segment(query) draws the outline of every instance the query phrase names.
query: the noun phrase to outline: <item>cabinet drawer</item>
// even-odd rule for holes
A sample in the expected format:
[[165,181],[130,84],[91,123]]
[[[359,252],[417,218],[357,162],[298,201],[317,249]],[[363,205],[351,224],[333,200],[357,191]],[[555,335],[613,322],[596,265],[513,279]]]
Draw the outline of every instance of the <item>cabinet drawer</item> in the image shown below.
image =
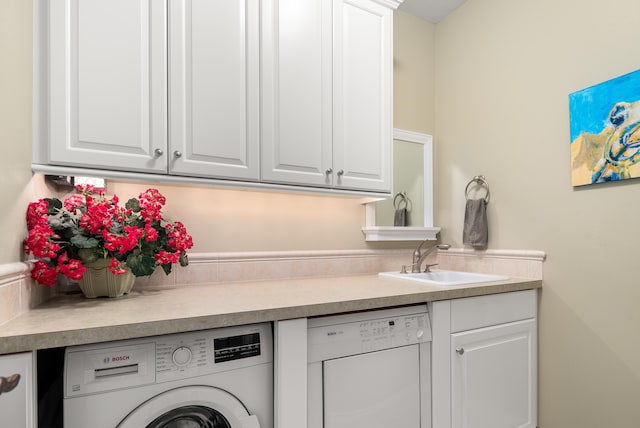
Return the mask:
[[451,332],[458,332],[536,317],[537,309],[537,297],[536,290],[522,291],[451,300]]

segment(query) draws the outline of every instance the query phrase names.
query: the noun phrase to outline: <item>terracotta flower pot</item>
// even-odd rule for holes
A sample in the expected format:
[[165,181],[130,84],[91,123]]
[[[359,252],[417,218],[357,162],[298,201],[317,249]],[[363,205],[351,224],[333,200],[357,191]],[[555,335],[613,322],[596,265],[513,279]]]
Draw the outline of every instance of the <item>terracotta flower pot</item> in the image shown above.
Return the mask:
[[95,262],[89,263],[85,263],[86,271],[79,282],[79,286],[86,298],[107,297],[119,297],[130,292],[135,282],[135,277],[128,269],[124,274],[118,275],[114,275],[108,268],[111,259],[102,259]]

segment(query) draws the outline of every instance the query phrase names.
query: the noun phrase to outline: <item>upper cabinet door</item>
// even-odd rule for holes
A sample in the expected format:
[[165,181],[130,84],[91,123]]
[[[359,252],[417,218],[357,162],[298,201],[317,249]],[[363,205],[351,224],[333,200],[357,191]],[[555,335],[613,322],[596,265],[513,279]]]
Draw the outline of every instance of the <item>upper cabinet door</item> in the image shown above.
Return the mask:
[[260,5],[258,0],[171,0],[170,5],[170,22],[169,27],[170,97],[169,102],[170,128],[169,173],[181,175],[259,180],[260,175],[259,56],[259,21]]
[[332,60],[332,19],[331,0],[264,0],[263,5],[263,59],[262,96],[263,130],[262,134],[263,160],[262,177],[264,181],[301,185],[332,186],[332,84],[331,80]]
[[392,9],[368,0],[334,0],[334,96],[333,100],[334,112],[333,135],[334,163],[337,179],[336,186],[345,188],[384,191],[388,192],[391,188],[392,126],[391,112],[392,98]]
[[166,0],[50,0],[49,5],[49,149],[49,160],[51,164],[91,167],[129,171],[166,172],[167,127],[166,24]]

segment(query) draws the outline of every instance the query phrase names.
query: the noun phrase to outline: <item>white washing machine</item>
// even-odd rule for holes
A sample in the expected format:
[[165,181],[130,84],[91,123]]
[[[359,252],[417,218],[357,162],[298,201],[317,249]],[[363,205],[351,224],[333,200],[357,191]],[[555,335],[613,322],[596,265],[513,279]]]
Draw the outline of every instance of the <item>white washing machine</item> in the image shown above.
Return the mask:
[[271,324],[258,324],[160,336],[67,348],[65,356],[64,395],[64,428],[194,428],[198,427],[217,428],[273,428],[273,346]]
[[406,307],[317,318],[308,320],[308,363],[307,428],[431,428],[431,328],[426,305]]

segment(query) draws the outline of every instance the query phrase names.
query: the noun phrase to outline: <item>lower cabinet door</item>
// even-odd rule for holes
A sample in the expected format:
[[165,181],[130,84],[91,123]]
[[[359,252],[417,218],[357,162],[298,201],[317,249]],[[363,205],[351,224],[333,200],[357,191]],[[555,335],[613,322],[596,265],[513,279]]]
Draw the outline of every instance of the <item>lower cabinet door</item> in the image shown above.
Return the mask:
[[536,324],[535,319],[520,321],[452,334],[451,346],[452,388],[452,428],[536,428],[537,399]]
[[33,428],[35,412],[34,409],[34,390],[33,385],[34,381],[33,358],[33,353],[23,353],[0,356],[0,427],[16,427]]

